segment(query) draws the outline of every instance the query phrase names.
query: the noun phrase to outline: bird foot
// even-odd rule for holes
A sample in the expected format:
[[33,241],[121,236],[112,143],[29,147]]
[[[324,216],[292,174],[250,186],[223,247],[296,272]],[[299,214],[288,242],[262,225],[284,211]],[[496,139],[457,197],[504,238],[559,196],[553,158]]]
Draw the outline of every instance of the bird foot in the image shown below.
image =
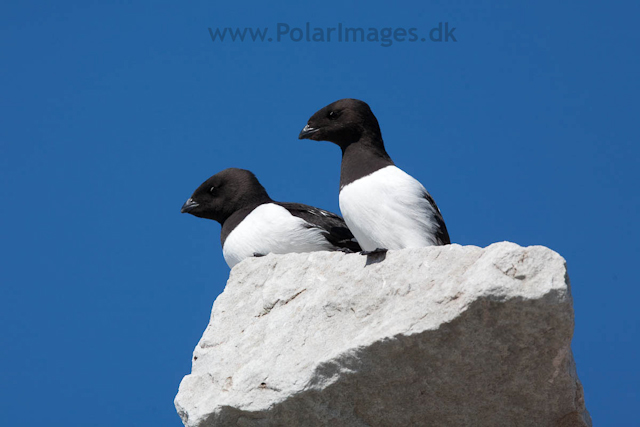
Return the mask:
[[376,254],[383,254],[387,252],[389,250],[385,248],[377,248],[371,251],[361,251],[360,254],[366,256]]
[[354,251],[350,249],[346,248],[342,247],[344,248],[338,248],[337,251],[347,254],[349,254],[354,253]]

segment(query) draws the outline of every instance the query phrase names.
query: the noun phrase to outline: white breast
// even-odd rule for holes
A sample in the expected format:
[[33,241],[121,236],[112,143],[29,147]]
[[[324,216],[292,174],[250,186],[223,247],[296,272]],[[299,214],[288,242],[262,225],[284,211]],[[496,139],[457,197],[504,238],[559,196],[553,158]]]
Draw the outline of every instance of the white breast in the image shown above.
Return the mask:
[[296,252],[307,252],[329,250],[333,247],[324,237],[318,228],[309,228],[304,220],[290,214],[285,208],[272,203],[268,203],[259,206],[243,219],[228,236],[224,243],[223,250],[223,255],[227,264],[231,267],[248,257],[252,257],[255,253],[264,254],[273,253],[282,254]]
[[341,188],[339,199],[341,212],[347,225],[358,241],[363,250],[373,250],[377,248],[396,249],[430,246],[438,244],[435,237],[438,227],[435,217],[435,210],[425,197],[426,190],[417,180],[395,166],[388,166]]

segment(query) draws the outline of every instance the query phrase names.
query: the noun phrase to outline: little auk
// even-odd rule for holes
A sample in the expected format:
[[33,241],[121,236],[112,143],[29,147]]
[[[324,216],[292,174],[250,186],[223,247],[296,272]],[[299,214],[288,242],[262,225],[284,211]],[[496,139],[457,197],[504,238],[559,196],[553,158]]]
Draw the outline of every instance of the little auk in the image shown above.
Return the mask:
[[333,142],[342,149],[339,201],[340,209],[346,223],[366,254],[398,249],[450,244],[450,238],[443,218],[434,200],[420,182],[397,167],[386,152],[378,122],[367,103],[356,99],[341,99],[317,111],[310,119],[299,135],[299,139]]
[[269,253],[283,254],[295,252],[330,251],[357,252],[361,249],[341,217],[333,213],[303,204],[277,202],[271,199],[264,188],[252,172],[242,169],[230,168],[217,173],[200,185],[182,207],[181,212],[216,221],[221,224],[221,241],[224,259],[231,268],[238,263],[248,257],[265,255]]

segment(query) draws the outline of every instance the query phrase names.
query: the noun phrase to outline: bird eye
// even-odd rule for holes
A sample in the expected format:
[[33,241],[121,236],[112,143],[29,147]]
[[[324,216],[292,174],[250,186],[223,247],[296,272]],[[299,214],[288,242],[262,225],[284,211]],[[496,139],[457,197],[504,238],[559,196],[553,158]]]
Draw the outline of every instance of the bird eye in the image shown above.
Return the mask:
[[212,186],[209,191],[212,195],[215,191],[216,187]]
[[337,119],[338,115],[339,114],[335,111],[330,111],[328,114],[328,118],[332,120],[333,120]]

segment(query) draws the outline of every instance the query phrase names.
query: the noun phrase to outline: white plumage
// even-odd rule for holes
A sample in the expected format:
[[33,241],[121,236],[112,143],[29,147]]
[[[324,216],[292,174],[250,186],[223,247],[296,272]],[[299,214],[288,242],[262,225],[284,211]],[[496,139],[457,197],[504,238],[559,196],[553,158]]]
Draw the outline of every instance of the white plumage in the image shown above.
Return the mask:
[[223,246],[223,255],[230,268],[245,258],[260,254],[274,253],[281,254],[295,252],[299,253],[317,251],[322,248],[330,251],[333,247],[326,239],[319,228],[309,226],[307,222],[300,218],[292,215],[283,207],[270,202],[257,207],[240,222],[227,237]]
[[347,225],[359,243],[363,250],[370,251],[380,248],[389,249],[397,249],[438,245],[436,234],[438,227],[436,216],[436,209],[425,196],[429,194],[420,182],[395,166],[391,165],[380,169],[343,187],[339,195],[340,210]]

